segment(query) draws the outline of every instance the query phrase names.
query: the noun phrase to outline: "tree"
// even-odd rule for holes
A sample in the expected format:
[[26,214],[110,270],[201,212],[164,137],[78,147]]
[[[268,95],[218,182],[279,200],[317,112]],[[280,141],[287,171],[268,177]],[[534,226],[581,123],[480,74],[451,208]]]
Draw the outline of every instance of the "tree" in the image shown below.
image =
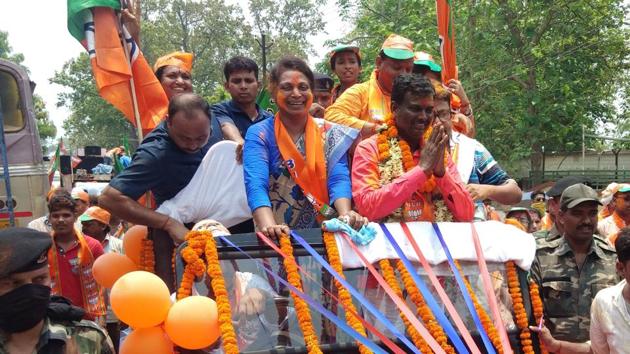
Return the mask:
[[[41,144],[45,152],[45,148],[56,135],[57,131],[55,125],[49,118],[49,114],[46,108],[45,103],[42,97],[34,93],[33,97],[34,111]],[[13,50],[9,44],[8,37],[8,33],[0,30],[0,58],[8,60],[20,65],[28,72],[29,72],[28,68],[23,65],[24,57],[22,53],[13,53]]]
[[190,52],[195,55],[193,73],[194,88],[195,92],[205,97],[212,96],[221,85],[223,81],[223,64],[231,57],[235,55],[251,55],[254,41],[248,34],[252,31],[245,22],[240,8],[233,5],[226,5],[223,1],[211,0],[192,1],[178,0],[146,0],[141,3],[143,7],[142,18],[142,49],[149,62],[154,62],[159,57],[173,51],[181,51]]
[[98,145],[108,148],[120,145],[124,136],[129,136],[133,128],[121,112],[99,96],[93,77],[90,61],[87,53],[82,53],[78,57],[67,62],[61,71],[56,72],[50,82],[66,87],[66,91],[59,94],[57,106],[65,106],[70,109],[71,115],[64,123],[67,140],[71,146],[78,147],[89,145]]
[[[617,121],[620,114],[615,108],[615,99],[621,96],[628,99],[628,27],[624,23],[623,0],[569,1],[462,0],[453,3],[459,74],[474,108],[478,131],[478,137],[503,164],[509,167],[522,158],[531,156],[531,169],[540,169],[540,153],[544,145],[546,151],[560,151],[573,150],[580,146],[582,124],[592,133],[603,123]],[[355,22],[355,29],[341,40],[356,40],[365,55],[364,64],[371,65],[385,35],[394,32],[404,35],[415,41],[417,50],[427,51],[435,55],[439,53],[434,0],[337,0],[345,18]]]
[[[249,10],[254,18],[252,37],[259,40],[264,33],[267,42],[272,44],[266,58],[267,63],[274,62],[284,55],[291,54],[304,58],[309,54],[313,54],[313,48],[309,41],[309,36],[315,35],[324,30],[325,26],[322,13],[320,9],[326,2],[316,3],[312,0],[249,0]],[[259,42],[254,55],[258,62],[262,63],[262,43]]]

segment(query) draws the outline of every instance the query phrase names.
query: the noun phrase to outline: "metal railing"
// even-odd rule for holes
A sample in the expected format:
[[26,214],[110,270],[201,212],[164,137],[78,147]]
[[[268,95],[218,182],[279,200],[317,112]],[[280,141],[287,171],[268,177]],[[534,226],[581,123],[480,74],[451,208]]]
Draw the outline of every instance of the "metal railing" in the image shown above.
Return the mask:
[[559,170],[555,171],[529,171],[529,178],[523,181],[523,187],[527,189],[546,182],[552,182],[567,176],[584,176],[589,180],[592,187],[596,189],[603,189],[612,182],[630,182],[630,170]]

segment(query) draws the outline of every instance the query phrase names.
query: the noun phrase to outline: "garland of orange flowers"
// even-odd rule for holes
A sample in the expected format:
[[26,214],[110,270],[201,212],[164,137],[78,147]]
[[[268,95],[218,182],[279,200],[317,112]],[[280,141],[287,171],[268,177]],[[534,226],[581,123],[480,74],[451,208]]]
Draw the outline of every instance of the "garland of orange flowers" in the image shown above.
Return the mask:
[[[394,120],[393,114],[391,114],[385,119],[386,127],[377,135],[377,144],[379,152],[379,162],[384,165],[389,159],[401,160],[397,164],[401,164],[404,172],[411,170],[416,165],[413,160],[413,156],[410,147],[406,141],[400,138]],[[435,188],[437,184],[433,175],[425,183],[424,185],[419,187],[418,191],[422,193],[427,192],[432,192]],[[432,131],[432,127],[428,127],[423,134],[423,141],[426,141],[430,136]],[[396,145],[400,150],[400,157],[398,157]],[[391,161],[395,163],[396,161]]]
[[496,349],[498,353],[502,354],[504,352],[500,336],[492,320],[488,314],[479,302],[477,297],[470,284],[467,278],[464,274],[458,261],[456,259],[455,262],[456,266],[464,282],[468,292],[471,298],[475,309],[480,319],[482,324],[492,343]]
[[155,272],[155,259],[153,245],[153,241],[145,237],[142,241],[142,251],[140,255],[140,268],[145,271],[153,273]]
[[[319,347],[318,338],[313,326],[310,311],[305,301],[293,293],[291,293],[294,303],[299,325],[304,336],[304,340],[309,354],[322,353],[321,349]],[[293,253],[293,248],[289,238],[286,234],[282,234],[279,238],[280,248],[286,256],[283,260],[284,265],[287,275],[287,281],[294,287],[300,291],[303,291],[300,276],[297,270],[297,265]]]
[[[357,312],[349,292],[337,279],[334,279],[334,283],[338,291],[338,298],[344,309],[346,321],[352,328],[362,335],[366,337],[366,332],[364,327],[361,322],[356,317]],[[327,253],[328,261],[334,270],[343,277],[343,270],[336,242],[333,233],[329,232],[323,232],[323,239]],[[373,353],[369,349],[362,344],[359,344],[359,352],[363,354]]]
[[448,343],[448,339],[443,329],[436,320],[434,315],[426,304],[421,293],[415,285],[411,275],[401,260],[397,260],[395,263],[397,269],[400,275],[401,279],[410,298],[416,307],[417,314],[423,321],[430,333],[448,354],[455,353],[455,349]]
[[[181,284],[176,295],[178,300],[182,299],[191,295],[195,277],[203,276],[206,272],[210,279],[215,301],[217,305],[219,327],[221,332],[223,349],[226,354],[235,354],[239,353],[236,334],[231,319],[231,309],[223,275],[219,263],[215,240],[211,232],[207,230],[201,231],[190,231],[186,236],[187,246],[180,252],[186,264]],[[205,255],[206,263],[201,257]]]
[[[379,266],[384,278],[400,299],[404,299],[403,294],[395,275],[393,267],[392,267],[389,259],[384,259],[379,261]],[[424,339],[411,324],[407,317],[401,312],[400,316],[414,345],[419,349],[421,353],[434,353],[432,351]]]
[[[536,323],[540,323],[543,316],[543,303],[540,296],[538,285],[532,280],[530,280],[529,285],[530,298],[531,300],[534,316]],[[539,335],[539,346],[541,354],[548,354],[548,352],[544,345]]]
[[533,343],[531,339],[531,334],[528,328],[528,320],[524,305],[515,263],[509,260],[506,264],[506,270],[508,281],[508,289],[512,299],[513,307],[517,326],[520,331],[520,336],[521,347],[524,354],[534,354]]
[[207,264],[207,273],[211,278],[211,284],[217,305],[219,323],[222,336],[222,345],[226,354],[234,354],[239,353],[236,334],[231,319],[231,311],[228,294],[225,284],[225,281],[219,264],[218,253],[215,241],[210,231],[195,231],[209,235],[206,242],[205,253]]

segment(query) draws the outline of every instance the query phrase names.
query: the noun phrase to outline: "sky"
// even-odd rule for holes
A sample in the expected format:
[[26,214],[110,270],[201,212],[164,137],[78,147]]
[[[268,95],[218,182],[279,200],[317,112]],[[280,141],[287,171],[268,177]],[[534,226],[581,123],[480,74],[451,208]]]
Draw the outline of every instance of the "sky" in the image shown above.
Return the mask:
[[[49,79],[54,76],[55,72],[61,70],[64,63],[80,54],[84,50],[77,40],[68,33],[66,22],[66,0],[0,0],[0,30],[8,32],[8,38],[13,51],[24,55],[25,59],[23,64],[30,69],[30,79],[37,84],[35,93],[43,97],[51,119],[58,129],[58,137],[63,135],[62,123],[70,113],[65,107],[56,108],[57,94],[64,90],[61,86],[49,83]],[[326,53],[324,46],[324,41],[333,37],[338,37],[345,31],[349,31],[348,25],[343,23],[335,10],[335,0],[328,0],[329,5],[322,8],[328,9],[325,14],[327,22],[326,31],[310,39],[318,54],[308,59],[312,64],[318,62]],[[248,0],[226,0],[227,3],[238,3],[242,7]],[[243,12],[248,16],[247,10]]]

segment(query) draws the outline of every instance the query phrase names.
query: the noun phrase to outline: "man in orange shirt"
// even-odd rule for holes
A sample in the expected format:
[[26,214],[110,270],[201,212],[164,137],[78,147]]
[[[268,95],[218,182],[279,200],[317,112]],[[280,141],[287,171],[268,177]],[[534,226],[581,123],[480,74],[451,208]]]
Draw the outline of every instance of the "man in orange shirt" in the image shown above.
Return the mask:
[[375,133],[378,127],[383,124],[386,117],[390,114],[391,94],[394,79],[401,74],[408,74],[412,72],[414,54],[412,41],[396,34],[391,34],[385,41],[376,60],[376,68],[368,81],[348,88],[325,112],[325,119],[335,123],[348,126],[360,130],[363,137],[369,136]]

